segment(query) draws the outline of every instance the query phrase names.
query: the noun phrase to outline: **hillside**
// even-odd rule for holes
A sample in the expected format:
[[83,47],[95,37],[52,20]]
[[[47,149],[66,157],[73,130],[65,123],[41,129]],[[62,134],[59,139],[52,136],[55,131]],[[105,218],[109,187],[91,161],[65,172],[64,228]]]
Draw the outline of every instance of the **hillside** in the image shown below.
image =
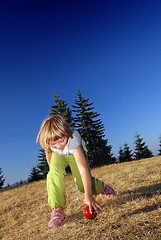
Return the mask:
[[50,218],[50,208],[47,203],[46,181],[40,181],[1,192],[0,195],[0,239],[7,240],[62,240],[90,239],[122,240],[161,240],[161,157],[154,157],[152,158],[125,163],[109,165],[94,169],[92,171],[93,176],[97,177],[115,188],[118,195],[108,201],[100,196],[96,196],[97,201],[104,207],[95,220],[88,220],[83,217],[82,210],[78,208],[83,199],[83,194],[79,193],[72,179],[71,175],[66,175],[66,186],[67,198],[66,219],[61,227],[52,229],[48,229],[47,224]]

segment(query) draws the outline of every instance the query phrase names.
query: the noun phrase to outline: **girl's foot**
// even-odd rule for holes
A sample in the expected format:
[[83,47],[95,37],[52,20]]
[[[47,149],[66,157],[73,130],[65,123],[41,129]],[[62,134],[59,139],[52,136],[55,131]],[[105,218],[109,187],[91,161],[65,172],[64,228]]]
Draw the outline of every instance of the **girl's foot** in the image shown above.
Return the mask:
[[115,192],[113,188],[103,183],[103,189],[101,194],[105,195],[106,198],[111,198],[111,197],[115,196]]
[[61,209],[54,209],[52,212],[50,222],[49,220],[48,227],[50,228],[55,227],[59,227],[61,224],[65,217],[64,211]]

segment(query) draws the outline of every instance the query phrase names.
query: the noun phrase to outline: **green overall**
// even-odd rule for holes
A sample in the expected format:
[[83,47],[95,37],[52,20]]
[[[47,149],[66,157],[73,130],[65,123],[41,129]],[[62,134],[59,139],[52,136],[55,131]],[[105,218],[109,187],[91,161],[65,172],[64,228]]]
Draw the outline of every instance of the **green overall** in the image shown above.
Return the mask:
[[[65,168],[70,165],[72,175],[75,181],[80,192],[84,192],[84,188],[81,176],[74,157],[73,155],[60,155],[54,152],[52,152],[52,156],[50,166],[50,170],[47,176],[47,182],[48,202],[49,204],[52,209],[61,207],[64,208],[66,204],[65,194],[65,190],[64,177],[66,174]],[[92,190],[94,195],[96,195],[102,192],[103,187],[103,183],[99,180],[91,176],[92,184]]]

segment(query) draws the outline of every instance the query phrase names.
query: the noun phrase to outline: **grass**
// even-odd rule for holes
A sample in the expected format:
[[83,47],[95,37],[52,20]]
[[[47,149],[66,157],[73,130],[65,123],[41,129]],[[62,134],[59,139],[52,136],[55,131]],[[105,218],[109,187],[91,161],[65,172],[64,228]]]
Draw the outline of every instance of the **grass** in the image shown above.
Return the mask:
[[82,239],[89,240],[93,239],[110,240],[161,240],[161,156],[147,159],[124,163],[109,165],[97,168],[92,170],[92,175],[100,179],[106,183],[114,187],[118,195],[107,201],[99,195],[95,197],[103,207],[103,211],[100,212],[94,220],[88,220],[83,217],[82,209],[78,209],[83,200],[83,194],[79,193],[70,174],[66,176],[66,195],[67,199],[66,218],[62,226],[58,228],[48,229],[47,224],[50,218],[50,208],[47,203],[46,181],[41,181],[25,185],[12,189],[0,192],[0,239],[7,240],[49,240],[53,239],[60,240],[69,240]]

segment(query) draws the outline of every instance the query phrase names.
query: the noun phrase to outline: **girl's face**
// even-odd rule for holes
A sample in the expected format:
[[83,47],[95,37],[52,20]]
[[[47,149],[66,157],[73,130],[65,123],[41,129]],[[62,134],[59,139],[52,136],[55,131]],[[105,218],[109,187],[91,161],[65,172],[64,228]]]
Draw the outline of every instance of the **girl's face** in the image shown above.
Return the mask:
[[67,143],[68,139],[68,137],[66,136],[63,137],[58,139],[59,140],[53,141],[51,140],[49,143],[50,147],[55,148],[59,150],[63,150],[65,147]]

